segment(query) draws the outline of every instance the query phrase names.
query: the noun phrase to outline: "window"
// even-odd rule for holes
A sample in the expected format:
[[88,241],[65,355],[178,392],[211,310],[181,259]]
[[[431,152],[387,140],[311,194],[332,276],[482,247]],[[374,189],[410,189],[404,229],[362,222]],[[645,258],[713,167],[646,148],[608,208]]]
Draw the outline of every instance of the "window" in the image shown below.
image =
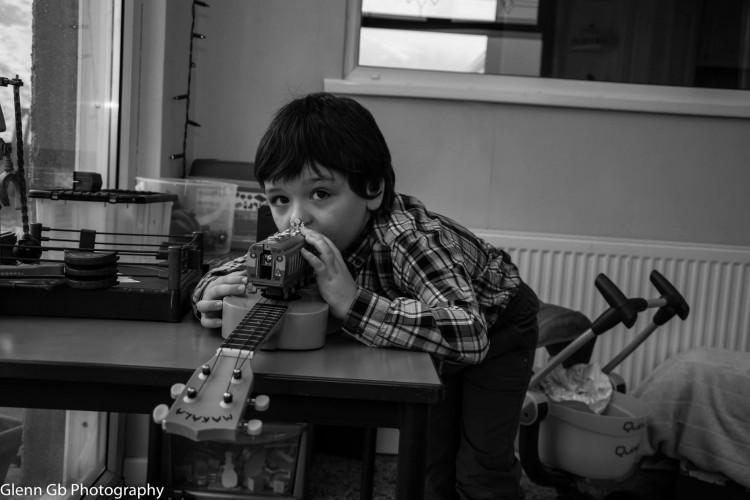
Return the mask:
[[[59,2],[52,0],[0,0],[0,46],[7,47],[0,59],[0,77],[21,79],[20,94],[24,165],[27,189],[71,188],[74,170],[100,172],[106,187],[110,178],[116,178],[116,162],[119,109],[121,17],[122,6],[119,0],[80,0],[76,2]],[[7,127],[0,137],[11,148],[9,156],[17,169],[16,122],[13,87],[0,87],[0,102]],[[0,206],[0,225],[3,230],[18,230],[20,225],[20,211]]]
[[486,73],[539,76],[541,60],[542,34],[537,0],[498,1],[494,0],[439,0],[435,1],[375,0],[363,0],[358,63],[363,66],[377,66],[394,68],[451,71],[482,74]]
[[[18,168],[16,94],[19,102],[26,188],[72,187],[72,171],[79,170],[99,172],[105,180],[115,172],[116,135],[119,106],[120,0],[84,0],[69,2],[54,0],[0,0],[0,46],[4,48],[0,61],[0,76],[13,83],[0,87],[0,105],[6,126],[0,135],[14,168]],[[0,408],[0,444],[3,450],[0,471],[4,473],[0,495],[27,498],[81,498],[82,492],[73,490],[72,485],[105,486],[119,480],[118,449],[123,425],[118,425],[118,415],[93,412],[35,409]],[[0,231],[22,232],[21,212],[12,205],[0,207]],[[10,199],[15,202],[16,190],[10,187]],[[21,488],[20,492],[7,490],[8,485]]]
[[380,95],[393,95],[660,112],[750,117],[750,105],[744,91],[750,89],[750,1],[711,2],[707,0],[363,0],[349,11],[347,34],[347,63],[345,79],[326,79],[325,88],[330,91]]

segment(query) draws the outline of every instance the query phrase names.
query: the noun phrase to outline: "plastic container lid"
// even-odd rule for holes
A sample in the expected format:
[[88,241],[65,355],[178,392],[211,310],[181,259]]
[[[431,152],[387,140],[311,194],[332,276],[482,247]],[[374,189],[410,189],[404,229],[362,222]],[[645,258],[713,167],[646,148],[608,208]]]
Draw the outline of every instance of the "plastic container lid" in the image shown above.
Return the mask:
[[173,201],[178,200],[178,195],[169,193],[162,193],[146,191],[120,190],[111,190],[107,189],[95,192],[77,191],[66,189],[54,189],[50,190],[29,190],[29,198],[60,200],[104,202],[114,204],[118,203],[125,204],[143,204]]

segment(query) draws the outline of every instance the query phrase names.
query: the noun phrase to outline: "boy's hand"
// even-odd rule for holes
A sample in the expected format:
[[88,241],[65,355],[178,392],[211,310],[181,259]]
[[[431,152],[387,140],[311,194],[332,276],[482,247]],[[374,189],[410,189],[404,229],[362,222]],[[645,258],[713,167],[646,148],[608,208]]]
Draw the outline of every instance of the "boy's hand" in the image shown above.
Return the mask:
[[201,314],[201,325],[207,328],[217,328],[221,327],[221,321],[223,302],[223,297],[231,295],[241,295],[248,291],[253,292],[254,288],[252,284],[247,284],[246,271],[239,271],[234,273],[219,277],[209,284],[204,291],[203,298],[196,303],[196,308]]
[[300,253],[310,265],[315,273],[319,291],[322,297],[329,306],[331,314],[336,318],[343,320],[355,298],[358,288],[346,265],[340,252],[328,238],[313,230],[302,227],[301,232],[305,237],[306,242],[314,247],[318,254],[317,256],[312,252],[303,248]]

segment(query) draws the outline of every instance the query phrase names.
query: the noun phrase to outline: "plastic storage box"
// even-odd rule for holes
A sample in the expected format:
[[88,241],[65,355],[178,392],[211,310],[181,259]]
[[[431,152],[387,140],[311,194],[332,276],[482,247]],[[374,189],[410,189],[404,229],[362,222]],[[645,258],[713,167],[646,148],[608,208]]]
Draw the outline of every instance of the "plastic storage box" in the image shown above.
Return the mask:
[[613,397],[604,413],[598,414],[584,412],[573,407],[553,403],[549,405],[549,414],[540,427],[539,444],[539,452],[542,463],[579,476],[594,479],[619,479],[625,477],[634,470],[640,458],[639,448],[645,432],[650,410],[646,404],[633,397],[614,391]]
[[[54,189],[52,190],[29,190],[29,198],[35,201],[35,221],[51,229],[47,235],[51,239],[45,246],[53,247],[78,248],[77,235],[68,231],[85,229],[105,233],[119,233],[96,235],[97,248],[112,248],[125,244],[129,250],[154,253],[155,236],[168,234],[173,203],[177,201],[177,196],[155,192],[141,192],[122,190],[105,190],[93,192]],[[63,260],[63,251],[50,251],[43,258]],[[146,260],[134,255],[130,262],[142,262]]]
[[243,435],[233,442],[209,441],[193,441],[177,435],[170,435],[165,448],[164,457],[166,461],[164,470],[167,475],[164,482],[168,489],[185,492],[197,498],[234,498],[246,500],[275,498],[287,500],[303,499],[305,492],[305,477],[308,460],[307,429],[306,424],[276,424],[266,423],[260,436]]
[[[233,235],[231,241],[231,249],[246,251],[251,245],[257,241],[258,210],[261,205],[268,204],[263,190],[257,182],[234,179],[230,182],[238,184],[235,199],[235,205]],[[220,179],[204,177],[195,178],[190,179],[215,181]]]
[[238,185],[235,201],[234,229],[231,245],[232,250],[240,250],[245,251],[257,240],[258,208],[267,203],[263,190],[253,175],[254,167],[253,162],[244,162],[213,159],[195,159],[191,165],[189,179],[203,179],[234,183]]
[[239,184],[236,199],[235,224],[234,236],[232,240],[232,249],[241,250],[247,250],[251,245],[257,241],[258,210],[261,205],[267,204],[267,200],[263,191],[259,184],[255,182],[243,182]]
[[199,231],[204,231],[204,249],[207,253],[220,254],[227,253],[230,249],[233,233],[237,184],[215,181],[188,179],[160,178],[160,179],[136,177],[136,191],[153,191],[178,195],[178,201],[172,206],[170,234],[181,235]]

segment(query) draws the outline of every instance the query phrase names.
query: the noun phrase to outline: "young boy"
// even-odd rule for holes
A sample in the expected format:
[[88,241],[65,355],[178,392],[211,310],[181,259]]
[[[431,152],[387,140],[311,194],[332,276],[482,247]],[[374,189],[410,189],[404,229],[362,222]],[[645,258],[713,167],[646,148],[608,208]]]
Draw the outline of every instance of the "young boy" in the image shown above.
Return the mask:
[[[452,220],[429,211],[415,198],[394,192],[395,177],[386,141],[370,112],[352,99],[317,92],[294,100],[279,110],[261,141],[255,158],[255,176],[264,188],[276,225],[282,230],[302,221],[302,233],[317,252],[301,251],[315,272],[318,288],[332,315],[342,321],[342,331],[368,345],[426,351],[439,360],[445,400],[431,407],[425,499],[523,499],[520,484],[521,468],[514,455],[514,442],[522,404],[531,373],[538,332],[536,318],[539,303],[533,291],[523,283],[508,254],[486,243]],[[210,328],[221,326],[222,297],[245,292],[244,257],[208,272],[194,293],[194,305],[203,325]]]

